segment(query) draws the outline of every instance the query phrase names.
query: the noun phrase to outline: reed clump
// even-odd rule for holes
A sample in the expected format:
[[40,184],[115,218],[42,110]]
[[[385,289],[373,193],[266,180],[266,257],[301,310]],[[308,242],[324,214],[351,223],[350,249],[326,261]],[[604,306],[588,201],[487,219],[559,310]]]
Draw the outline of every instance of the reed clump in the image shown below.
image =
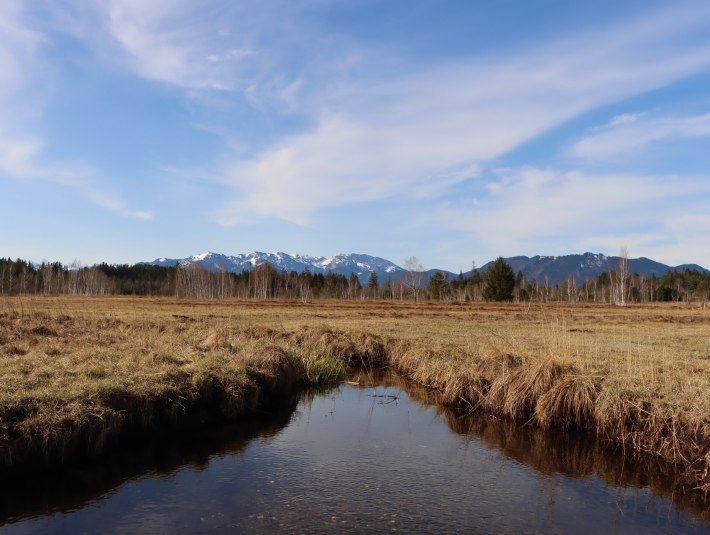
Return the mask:
[[599,387],[594,378],[574,374],[570,371],[556,382],[545,392],[539,398],[536,404],[534,413],[536,421],[543,427],[578,428],[594,428],[596,419],[595,412],[599,391]]

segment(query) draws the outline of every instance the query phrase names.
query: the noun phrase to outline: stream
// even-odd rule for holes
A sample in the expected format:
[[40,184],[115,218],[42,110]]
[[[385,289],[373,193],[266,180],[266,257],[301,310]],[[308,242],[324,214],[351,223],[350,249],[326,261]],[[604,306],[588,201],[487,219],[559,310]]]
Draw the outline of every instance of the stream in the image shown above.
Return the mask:
[[710,512],[700,496],[679,494],[670,468],[652,459],[630,458],[582,433],[541,430],[524,424],[444,408],[426,391],[395,376],[357,378],[359,385],[345,383],[326,391],[305,390],[246,420],[214,426],[193,425],[123,440],[95,459],[78,466],[55,469],[27,468],[0,479],[0,533],[267,533],[280,532],[573,533],[710,533]]

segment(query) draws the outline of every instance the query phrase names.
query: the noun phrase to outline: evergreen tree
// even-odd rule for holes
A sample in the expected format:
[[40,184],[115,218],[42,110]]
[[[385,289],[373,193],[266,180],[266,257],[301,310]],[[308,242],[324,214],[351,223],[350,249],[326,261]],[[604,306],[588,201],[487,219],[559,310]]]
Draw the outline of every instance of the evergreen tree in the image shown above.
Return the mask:
[[428,287],[430,298],[440,300],[446,297],[449,292],[449,288],[448,275],[442,272],[435,272],[430,279]]
[[373,271],[370,275],[368,281],[368,285],[367,283],[368,288],[378,288],[378,285],[379,286],[377,273]]
[[377,273],[373,271],[370,275],[368,281],[367,285],[369,297],[377,297],[379,286],[378,278]]
[[515,286],[515,276],[512,268],[504,261],[502,257],[498,257],[485,275],[485,285],[483,291],[483,298],[488,301],[511,301],[513,298],[513,290]]

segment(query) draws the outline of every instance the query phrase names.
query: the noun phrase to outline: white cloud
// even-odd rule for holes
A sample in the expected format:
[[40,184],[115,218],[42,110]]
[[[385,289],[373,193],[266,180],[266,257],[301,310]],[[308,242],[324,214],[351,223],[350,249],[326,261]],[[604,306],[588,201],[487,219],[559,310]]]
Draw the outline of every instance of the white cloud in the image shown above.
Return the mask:
[[408,132],[394,125],[371,125],[334,116],[325,118],[314,132],[298,136],[252,161],[235,163],[227,172],[223,180],[243,193],[244,197],[223,212],[221,221],[226,224],[239,222],[256,214],[269,214],[304,225],[313,212],[321,207],[372,201],[404,193],[417,197],[426,197],[439,195],[450,186],[474,175],[476,169],[459,165],[467,162],[455,162],[451,166],[448,154],[458,150],[450,140],[433,141],[430,137],[434,132],[413,128]]
[[[442,194],[468,177],[451,174],[456,169],[483,164],[500,157],[521,144],[584,112],[667,84],[710,66],[710,36],[701,35],[686,47],[664,46],[694,34],[701,20],[709,19],[707,10],[701,14],[682,11],[665,17],[654,16],[631,25],[619,26],[508,57],[474,58],[437,66],[413,64],[408,71],[341,81],[332,79],[325,89],[300,98],[315,123],[309,131],[292,135],[247,159],[240,157],[226,167],[223,181],[235,190],[235,199],[223,207],[219,221],[228,225],[261,216],[276,217],[303,224],[319,209],[426,192],[431,195]],[[640,118],[626,117],[619,122],[633,124]],[[375,65],[371,72],[381,73]]]
[[626,113],[624,114],[618,115],[613,118],[612,119],[609,124],[610,127],[635,123],[637,122],[639,118],[643,117],[646,113]]
[[207,60],[212,63],[223,62],[242,58],[255,55],[257,52],[252,50],[232,49],[220,54],[211,54],[207,56]]
[[38,151],[41,145],[40,141],[36,139],[16,139],[0,138],[0,171],[8,175],[18,177],[27,177],[36,174],[36,171],[31,163],[31,159]]
[[135,210],[129,207],[126,201],[119,195],[90,183],[84,185],[80,188],[83,195],[98,206],[126,218],[145,221],[154,219],[152,213],[148,211],[139,210]]
[[218,58],[226,59],[225,52],[215,51],[205,39],[201,31],[205,28],[190,22],[197,18],[198,10],[215,8],[209,5],[199,5],[183,0],[165,1],[127,0],[108,0],[107,5],[107,28],[126,53],[131,67],[143,77],[192,88],[232,89],[232,81],[225,71],[213,64],[222,62]]
[[570,156],[588,159],[600,159],[620,157],[625,157],[631,154],[637,154],[654,143],[698,137],[710,136],[710,112],[709,114],[681,117],[666,116],[658,117],[648,114],[624,115],[614,118],[607,126],[595,129],[591,134],[574,144],[569,151]]

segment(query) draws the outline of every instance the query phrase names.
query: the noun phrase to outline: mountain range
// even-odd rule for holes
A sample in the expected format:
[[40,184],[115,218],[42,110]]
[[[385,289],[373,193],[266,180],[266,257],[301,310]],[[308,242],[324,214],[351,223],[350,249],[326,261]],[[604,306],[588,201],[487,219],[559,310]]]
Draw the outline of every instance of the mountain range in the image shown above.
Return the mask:
[[[347,276],[354,273],[364,285],[372,272],[376,273],[380,283],[401,278],[406,273],[405,269],[386,259],[365,254],[338,254],[331,257],[326,257],[292,254],[280,252],[273,253],[255,252],[234,255],[230,255],[208,252],[184,258],[161,258],[139,264],[169,267],[178,265],[185,266],[197,265],[211,271],[221,270],[238,273],[251,269],[268,261],[278,270],[302,272],[306,270],[324,274],[330,272]],[[619,264],[619,257],[587,252],[583,254],[575,254],[560,256],[517,256],[504,259],[516,272],[521,271],[528,280],[536,280],[542,284],[546,280],[553,285],[559,284],[571,276],[581,283],[604,272],[615,270]],[[643,275],[647,277],[664,275],[669,271],[680,271],[684,269],[694,269],[710,275],[710,271],[696,264],[685,264],[677,266],[670,266],[644,257],[629,260],[629,272]],[[446,272],[451,280],[459,275],[445,270],[432,269],[426,271],[427,278],[438,271]],[[480,266],[479,271],[483,273],[492,265],[492,261]],[[463,275],[470,276],[471,270]]]
[[294,271],[300,273],[308,269],[313,274],[320,273],[324,274],[331,272],[347,276],[355,274],[362,284],[366,282],[372,272],[377,273],[379,282],[397,279],[405,273],[404,269],[385,259],[364,254],[340,254],[330,257],[326,257],[303,255],[293,255],[281,252],[271,253],[255,252],[233,255],[226,255],[212,252],[208,252],[181,259],[160,258],[150,262],[142,262],[142,264],[170,267],[177,265],[186,266],[198,265],[210,271],[224,270],[230,272],[239,273],[245,270],[250,270],[259,265],[268,262],[277,270]]
[[[525,276],[527,280],[534,280],[543,283],[546,277],[550,284],[559,284],[571,276],[575,278],[578,284],[604,273],[618,269],[620,257],[597,254],[587,252],[583,254],[576,254],[560,256],[536,256],[532,257],[522,256],[509,257],[505,259],[515,272],[521,271]],[[649,278],[654,276],[660,277],[670,271],[681,271],[685,269],[695,269],[704,273],[710,273],[710,271],[696,264],[686,264],[675,266],[670,266],[645,257],[633,259],[628,259],[629,271]],[[481,267],[481,271],[485,271],[493,264],[490,262]]]

